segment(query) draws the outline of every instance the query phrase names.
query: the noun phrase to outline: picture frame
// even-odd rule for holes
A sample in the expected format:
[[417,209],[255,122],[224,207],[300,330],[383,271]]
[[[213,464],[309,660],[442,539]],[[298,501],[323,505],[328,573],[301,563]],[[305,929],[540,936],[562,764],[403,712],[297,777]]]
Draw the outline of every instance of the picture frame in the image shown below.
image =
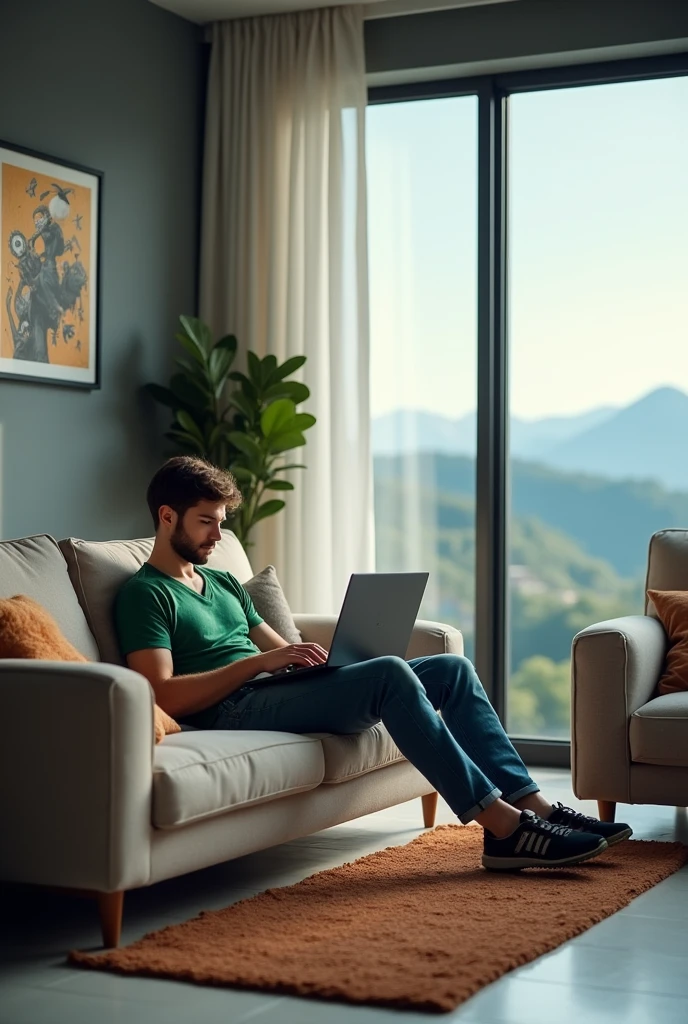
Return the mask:
[[103,172],[0,140],[0,379],[59,385],[93,390],[100,388],[100,269]]

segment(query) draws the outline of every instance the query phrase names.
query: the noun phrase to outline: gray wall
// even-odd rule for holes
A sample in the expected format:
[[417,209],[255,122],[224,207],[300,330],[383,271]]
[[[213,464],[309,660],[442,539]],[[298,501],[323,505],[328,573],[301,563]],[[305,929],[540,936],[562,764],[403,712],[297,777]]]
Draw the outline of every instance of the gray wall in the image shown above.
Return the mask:
[[365,24],[366,64],[374,85],[376,77],[408,69],[429,69],[488,62],[516,67],[523,58],[531,58],[525,66],[539,66],[592,59],[594,50],[617,50],[609,58],[685,49],[688,35],[688,0],[518,0],[517,2],[454,9],[404,17],[371,19]]
[[166,417],[138,388],[149,379],[166,383],[172,360],[176,317],[196,309],[200,168],[203,122],[205,49],[199,28],[143,0],[35,0],[2,5],[0,20],[0,139],[104,171],[101,252],[101,390],[88,391],[0,379],[0,537],[8,538],[43,532],[95,539],[149,535],[152,531],[145,501],[145,485],[162,458]]

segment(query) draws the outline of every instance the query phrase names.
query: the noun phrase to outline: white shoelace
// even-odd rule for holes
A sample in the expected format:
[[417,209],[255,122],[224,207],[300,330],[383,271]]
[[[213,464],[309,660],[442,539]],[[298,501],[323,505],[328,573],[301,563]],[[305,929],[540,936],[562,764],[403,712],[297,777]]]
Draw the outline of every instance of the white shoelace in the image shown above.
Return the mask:
[[530,828],[531,827],[538,830],[550,832],[554,835],[564,836],[570,834],[574,829],[564,825],[560,825],[550,822],[538,816],[537,815],[535,820],[528,823]]

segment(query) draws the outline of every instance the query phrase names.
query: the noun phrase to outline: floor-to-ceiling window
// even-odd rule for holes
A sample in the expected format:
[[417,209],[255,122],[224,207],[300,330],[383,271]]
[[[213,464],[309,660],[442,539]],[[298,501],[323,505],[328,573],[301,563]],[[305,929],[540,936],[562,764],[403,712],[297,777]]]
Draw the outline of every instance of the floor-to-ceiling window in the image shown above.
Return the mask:
[[462,628],[469,657],[475,652],[490,694],[512,735],[543,756],[565,748],[570,728],[570,650],[575,632],[596,621],[643,610],[643,579],[649,539],[654,530],[688,523],[688,462],[683,455],[688,423],[688,59],[677,57],[390,88],[373,93],[367,127],[372,331],[372,426],[375,473],[377,564],[379,570],[429,569],[432,575],[422,613]]
[[643,611],[643,586],[649,536],[655,529],[688,523],[688,124],[688,77],[522,93],[509,98],[509,309],[510,489],[509,574],[510,646],[506,720],[511,733],[568,739],[570,723],[570,651],[574,633],[594,622]]
[[421,614],[462,628],[468,654],[472,652],[474,627],[476,392],[476,264],[477,190],[476,159],[477,99],[472,96],[385,104],[368,108],[367,145],[371,311],[371,395],[375,496],[376,565],[379,571],[431,570]]

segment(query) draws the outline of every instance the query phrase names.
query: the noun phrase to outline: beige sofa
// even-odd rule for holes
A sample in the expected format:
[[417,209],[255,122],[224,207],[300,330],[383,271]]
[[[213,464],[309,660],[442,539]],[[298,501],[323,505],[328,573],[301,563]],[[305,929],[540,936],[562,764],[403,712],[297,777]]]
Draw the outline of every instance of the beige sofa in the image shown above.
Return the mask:
[[[614,820],[616,802],[688,806],[688,692],[657,696],[657,685],[663,669],[668,640],[653,604],[646,598],[644,615],[622,617],[592,625],[574,637],[572,667],[572,780],[574,793],[580,799],[597,799],[601,819]],[[688,530],[672,529],[656,532],[650,542],[645,590],[688,590]]]
[[[56,541],[47,535],[0,542],[0,598],[25,593],[42,603],[56,618],[66,636],[93,664],[19,660],[0,660],[0,703],[5,721],[0,749],[0,879],[68,888],[93,894],[98,899],[104,945],[113,946],[119,942],[124,892],[256,851],[421,796],[425,827],[433,825],[437,795],[430,784],[401,754],[382,724],[354,735],[307,734],[261,731],[185,731],[153,744],[153,692],[146,678],[122,666],[111,621],[111,607],[117,589],[148,558],[153,539],[108,542]],[[407,657],[439,653],[463,653],[462,635],[455,628],[421,620],[416,624]],[[245,553],[233,533],[226,531],[209,565],[230,571],[243,583],[254,574]],[[301,614],[294,617],[304,639],[328,645],[336,618]]]

